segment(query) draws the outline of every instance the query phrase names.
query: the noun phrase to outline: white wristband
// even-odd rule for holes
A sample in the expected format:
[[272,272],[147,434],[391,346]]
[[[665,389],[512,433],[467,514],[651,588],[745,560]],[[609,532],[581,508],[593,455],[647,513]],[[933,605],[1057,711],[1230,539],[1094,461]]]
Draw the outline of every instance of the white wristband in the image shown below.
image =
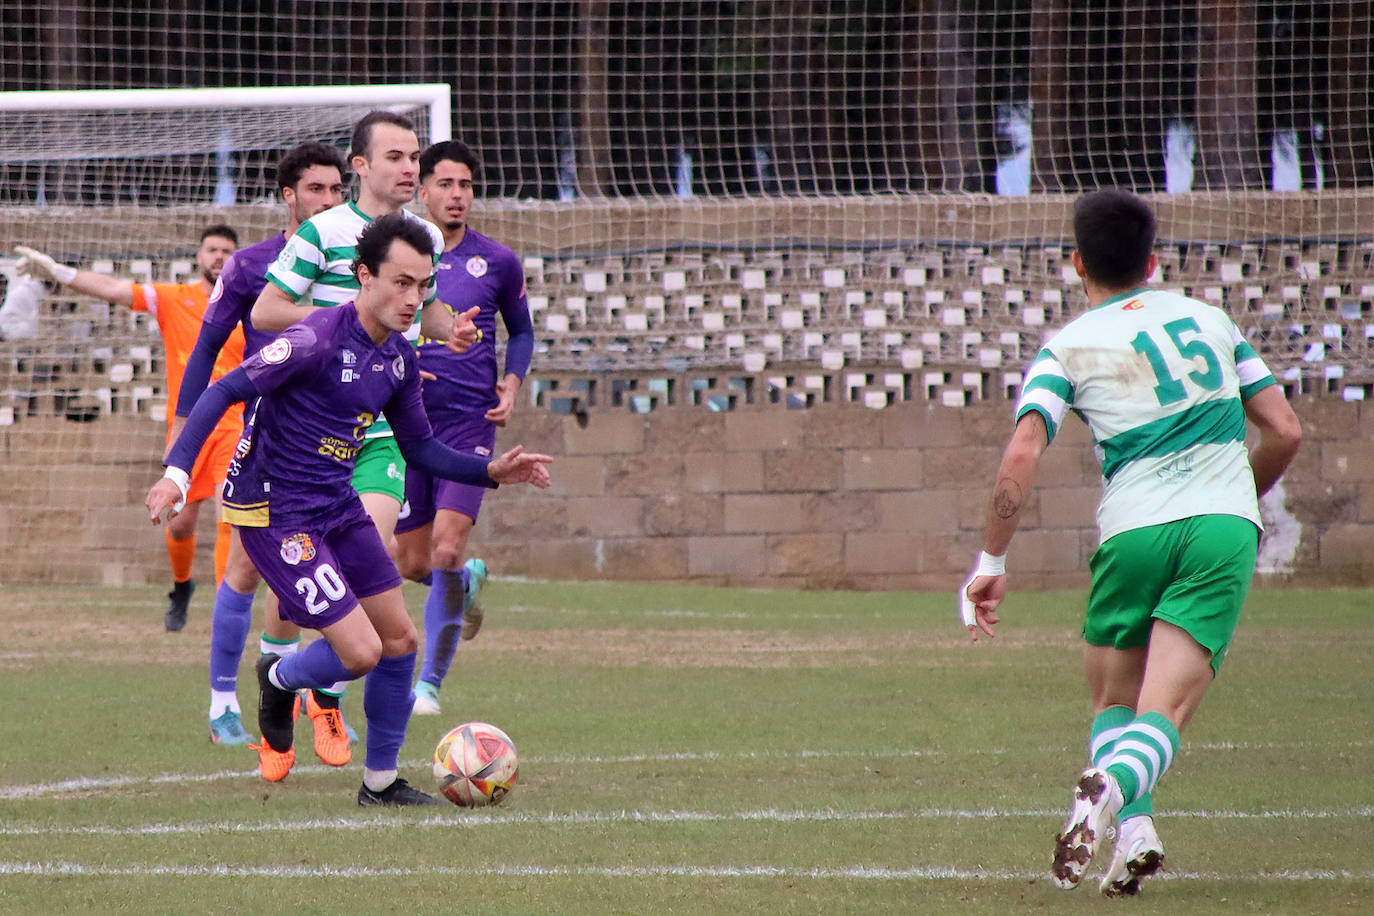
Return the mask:
[[68,285],[74,281],[78,273],[76,268],[67,265],[59,264],[54,264],[52,271],[54,279],[61,284]]
[[1006,555],[992,556],[980,551],[976,567],[970,577],[961,588],[958,597],[958,607],[961,621],[966,628],[974,628],[977,624],[975,603],[968,597],[968,589],[976,578],[983,576],[999,576],[1005,574],[1005,563]]
[[185,502],[189,489],[190,478],[188,472],[178,467],[168,465],[164,472],[164,478],[172,481],[178,488],[181,496],[180,500],[172,506],[173,510],[179,512],[184,508]]
[[1006,554],[995,556],[990,555],[985,552],[980,552],[975,572],[975,576],[1000,576],[1006,574]]

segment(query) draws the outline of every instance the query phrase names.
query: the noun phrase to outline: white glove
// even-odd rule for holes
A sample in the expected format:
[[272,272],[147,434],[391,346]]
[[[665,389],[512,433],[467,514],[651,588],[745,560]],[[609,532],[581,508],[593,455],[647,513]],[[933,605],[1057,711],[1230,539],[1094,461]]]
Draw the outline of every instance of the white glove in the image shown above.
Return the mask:
[[77,274],[76,268],[60,264],[47,254],[25,246],[19,245],[13,250],[22,256],[17,266],[19,274],[45,280],[52,280],[64,285],[72,282]]
[[1005,554],[998,556],[990,556],[984,552],[980,552],[977,564],[969,578],[962,586],[959,593],[959,610],[961,621],[966,628],[973,629],[977,624],[975,602],[968,597],[968,589],[978,577],[1006,575]]

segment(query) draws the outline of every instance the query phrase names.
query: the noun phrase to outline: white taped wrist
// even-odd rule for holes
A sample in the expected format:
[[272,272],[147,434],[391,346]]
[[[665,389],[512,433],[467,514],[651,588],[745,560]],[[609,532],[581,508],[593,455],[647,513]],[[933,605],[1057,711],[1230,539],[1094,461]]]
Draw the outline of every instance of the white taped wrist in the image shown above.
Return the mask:
[[975,576],[1000,576],[1006,574],[1006,554],[996,556],[990,555],[985,552],[980,552],[977,565],[975,569]]
[[54,264],[52,271],[53,276],[56,281],[64,285],[70,285],[75,279],[79,271],[75,268],[67,265],[59,264]]
[[184,506],[189,490],[190,478],[188,472],[178,467],[168,465],[164,472],[164,478],[172,481],[178,488],[181,498],[172,508],[179,512]]

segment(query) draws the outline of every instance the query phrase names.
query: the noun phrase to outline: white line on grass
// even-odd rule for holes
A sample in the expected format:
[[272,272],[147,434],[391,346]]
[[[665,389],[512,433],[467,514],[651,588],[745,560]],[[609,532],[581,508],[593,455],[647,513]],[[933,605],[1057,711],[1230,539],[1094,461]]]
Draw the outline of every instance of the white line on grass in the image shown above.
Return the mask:
[[[428,876],[534,878],[544,877],[667,878],[777,878],[863,880],[959,880],[1026,881],[1044,877],[1044,873],[989,869],[973,869],[948,866],[897,868],[873,866],[855,866],[840,868],[797,868],[773,866],[707,866],[685,865],[600,867],[582,866],[509,865],[484,868],[443,866],[400,868],[320,865],[304,866],[156,865],[102,866],[71,862],[0,862],[0,875],[87,877],[149,876],[307,879],[424,877]],[[1339,870],[1285,870],[1247,873],[1169,872],[1155,876],[1152,880],[1190,880],[1214,882],[1259,881],[1317,882],[1322,881],[1374,881],[1374,873]]]
[[[526,765],[593,765],[731,760],[906,759],[949,756],[950,752],[939,749],[880,749],[861,751],[801,750],[796,751],[722,752],[711,751],[605,755],[550,755],[525,758]],[[190,784],[257,778],[257,770],[226,770],[202,774],[170,773],[145,776],[128,774],[102,777],[80,777],[56,782],[0,786],[0,800],[22,800],[69,793],[91,793],[143,785]],[[1201,744],[1186,748],[1184,752],[1225,751],[1262,751],[1309,748],[1340,750],[1374,746],[1374,741],[1359,740],[1337,743],[1294,742],[1290,743],[1244,743],[1222,742]],[[330,766],[302,764],[292,769],[298,775],[334,771]],[[1012,753],[1008,748],[960,749],[986,756]],[[430,760],[403,761],[401,767],[429,769]],[[1042,753],[1073,753],[1069,748],[1040,747],[1032,750]],[[1016,753],[1027,753],[1027,748],[1016,748]]]
[[[1057,819],[1063,815],[1062,809],[985,809],[969,810],[932,808],[906,811],[846,811],[834,809],[792,810],[770,809],[734,812],[668,811],[551,812],[501,811],[465,812],[398,820],[362,816],[306,819],[272,822],[197,821],[126,826],[103,825],[57,826],[50,825],[0,826],[0,836],[21,837],[94,836],[134,837],[139,836],[288,833],[321,831],[368,832],[391,830],[477,828],[511,826],[558,826],[727,822],[809,823],[964,819],[987,820],[1020,818]],[[1294,820],[1354,819],[1374,817],[1374,806],[1339,809],[1292,809],[1256,812],[1224,811],[1163,811],[1157,815],[1162,818],[1204,818],[1212,820]]]

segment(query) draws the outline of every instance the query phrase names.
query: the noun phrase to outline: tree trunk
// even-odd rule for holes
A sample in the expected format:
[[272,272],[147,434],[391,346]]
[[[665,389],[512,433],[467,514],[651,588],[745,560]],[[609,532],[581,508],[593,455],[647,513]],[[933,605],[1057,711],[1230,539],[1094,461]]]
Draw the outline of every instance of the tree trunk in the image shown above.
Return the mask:
[[1331,158],[1327,179],[1330,184],[1345,188],[1374,182],[1374,139],[1371,122],[1371,106],[1374,102],[1370,89],[1371,71],[1371,16],[1374,12],[1374,4],[1365,0],[1335,0],[1330,4],[1331,18],[1325,57],[1329,67],[1329,120],[1327,128]]
[[[86,44],[84,32],[86,13],[82,0],[60,0],[45,12],[43,45],[47,53],[47,66],[40,88],[50,90],[74,89],[82,86],[83,50]],[[46,201],[50,204],[76,204],[88,199],[87,189],[83,187],[87,182],[86,167],[76,163],[61,161],[44,167]]]
[[811,49],[815,36],[811,3],[806,0],[790,0],[773,4],[770,22],[770,77],[769,102],[771,147],[779,186],[784,192],[814,191],[815,165],[812,154],[812,139],[818,134],[817,123],[824,132],[828,132],[828,112],[814,111],[808,103],[812,80],[824,76],[813,71],[814,60]]
[[1033,5],[1031,16],[1030,85],[1032,104],[1032,182],[1037,191],[1058,192],[1077,189],[1078,183],[1073,167],[1069,125],[1071,114],[1070,100],[1072,93],[1069,74],[1069,59],[1072,47],[1068,0],[1044,0]]
[[1257,34],[1254,5],[1246,0],[1199,0],[1199,51],[1197,105],[1197,148],[1202,189],[1260,189],[1264,187],[1263,157],[1257,125],[1256,80]]
[[583,0],[580,5],[581,37],[578,106],[580,120],[577,132],[577,179],[580,193],[585,196],[604,197],[614,192],[615,184],[612,164],[609,119],[608,45],[610,0]]
[[927,10],[934,15],[926,21],[935,23],[933,39],[937,78],[936,101],[940,159],[943,165],[938,189],[945,191],[982,190],[982,165],[978,149],[976,94],[977,68],[974,53],[964,42],[966,31],[958,0],[927,0]]

